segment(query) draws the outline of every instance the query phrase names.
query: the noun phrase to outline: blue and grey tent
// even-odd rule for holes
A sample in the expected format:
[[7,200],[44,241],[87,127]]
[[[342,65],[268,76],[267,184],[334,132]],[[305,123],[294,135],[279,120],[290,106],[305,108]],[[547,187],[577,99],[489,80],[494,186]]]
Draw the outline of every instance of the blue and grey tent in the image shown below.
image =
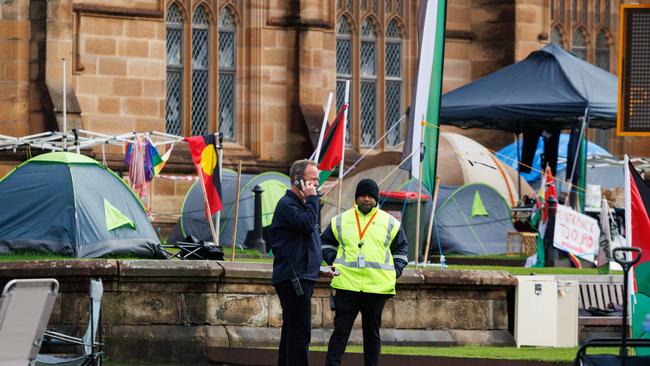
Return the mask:
[[[440,186],[437,201],[430,244],[430,255],[455,253],[459,254],[476,255],[501,254],[505,252],[505,244],[508,231],[514,230],[509,206],[503,196],[491,186],[483,183],[471,183],[460,186]],[[417,182],[413,179],[400,186],[399,190],[416,192],[418,188]],[[428,226],[433,201],[429,200],[423,207],[425,211],[425,219],[423,225]],[[414,225],[404,222],[404,230],[415,229]],[[426,241],[425,234],[419,247],[423,251]],[[432,196],[424,188],[422,194]]]
[[442,253],[453,253],[477,255],[500,254],[505,253],[505,244],[508,231],[513,231],[513,226],[510,209],[504,198],[493,188],[486,184],[477,183],[456,187],[440,187],[432,232],[431,244],[432,252],[436,252],[439,243]]
[[83,258],[89,258],[110,255],[131,255],[141,257],[164,257],[157,234],[153,228],[139,199],[120,177],[97,161],[82,155],[64,152],[57,152],[37,156],[19,165],[0,181],[0,201],[2,205],[0,212],[0,254],[27,250],[32,251],[43,251]]

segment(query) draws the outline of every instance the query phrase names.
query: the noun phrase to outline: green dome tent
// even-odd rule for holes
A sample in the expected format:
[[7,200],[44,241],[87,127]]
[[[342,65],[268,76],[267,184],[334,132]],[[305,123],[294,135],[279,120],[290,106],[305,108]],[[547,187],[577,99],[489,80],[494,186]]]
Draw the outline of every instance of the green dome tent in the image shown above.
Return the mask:
[[[266,172],[258,175],[242,174],[241,185],[239,192],[239,206],[236,243],[238,247],[242,248],[249,231],[253,230],[254,216],[254,199],[253,188],[258,184],[264,191],[262,195],[262,224],[265,228],[270,225],[276,205],[279,200],[290,187],[290,180],[287,175],[277,172]],[[212,241],[210,229],[204,214],[202,192],[196,181],[188,191],[183,203],[181,215],[169,238],[169,243],[175,243],[183,240],[190,235],[199,240]],[[221,213],[220,228],[219,232],[221,245],[232,245],[232,235],[234,227],[234,211],[235,195],[237,187],[236,172],[225,168],[222,173],[222,196],[223,207]],[[213,214],[213,220],[217,215]],[[256,248],[262,250],[265,248]]]
[[21,164],[0,180],[0,200],[3,204],[0,214],[0,254],[26,250],[43,251],[83,258],[89,258],[110,255],[132,255],[140,257],[164,257],[157,235],[150,222],[140,201],[120,177],[96,161],[83,155],[64,152],[55,152],[37,156]]

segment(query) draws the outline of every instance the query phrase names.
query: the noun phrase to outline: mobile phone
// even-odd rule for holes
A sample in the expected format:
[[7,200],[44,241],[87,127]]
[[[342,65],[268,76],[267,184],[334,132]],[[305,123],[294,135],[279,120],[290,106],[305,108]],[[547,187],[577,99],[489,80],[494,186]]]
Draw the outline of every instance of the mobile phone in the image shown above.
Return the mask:
[[295,186],[301,191],[304,184],[304,180],[303,176],[299,175],[297,176],[296,176],[292,183]]

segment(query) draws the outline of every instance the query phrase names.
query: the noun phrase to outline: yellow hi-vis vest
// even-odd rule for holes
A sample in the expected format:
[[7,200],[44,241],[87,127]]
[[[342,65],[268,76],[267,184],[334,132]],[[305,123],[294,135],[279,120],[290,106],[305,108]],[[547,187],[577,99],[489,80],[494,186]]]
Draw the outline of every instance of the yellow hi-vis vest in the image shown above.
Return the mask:
[[[389,214],[375,207],[369,214],[363,215],[356,206],[333,218],[331,222],[332,231],[339,244],[335,265],[340,275],[333,278],[331,284],[333,288],[359,292],[363,292],[383,294],[395,294],[396,274],[392,255],[390,251],[390,245],[400,229],[400,222]],[[362,230],[376,211],[374,219],[366,230],[361,241],[354,211],[358,212],[360,226]]]

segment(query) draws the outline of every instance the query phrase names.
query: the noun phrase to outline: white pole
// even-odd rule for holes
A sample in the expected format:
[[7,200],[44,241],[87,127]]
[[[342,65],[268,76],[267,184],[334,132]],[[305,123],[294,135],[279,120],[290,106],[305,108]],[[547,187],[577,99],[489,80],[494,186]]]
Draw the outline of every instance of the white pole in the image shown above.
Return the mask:
[[[346,131],[348,112],[349,108],[346,108],[344,112],[343,138],[342,145],[342,152],[339,170],[339,187],[337,207],[337,214],[340,214],[341,208],[342,184],[344,169],[345,149]],[[344,99],[344,104],[349,104],[349,97],[350,81],[346,80]]]
[[[222,180],[222,167],[223,151],[222,147],[221,134],[218,132],[216,135],[218,143],[218,159],[219,175],[219,179],[220,185]],[[220,226],[220,222],[221,210],[218,210],[216,217],[216,240],[215,245],[219,245]],[[222,201],[223,204],[223,197],[219,197]],[[210,219],[211,221],[211,216]]]
[[328,98],[327,103],[325,107],[323,119],[316,150],[314,156],[313,160],[320,164],[319,159],[325,130],[327,126],[328,117],[334,93],[330,92]]
[[415,249],[415,256],[414,260],[416,267],[419,262],[420,232],[420,227],[421,221],[420,217],[421,209],[422,175],[423,156],[424,152],[423,150],[424,146],[424,122],[424,114],[422,117],[421,129],[421,133],[422,139],[419,146],[419,171],[418,188],[416,216],[416,226]]
[[66,60],[64,57],[62,60],[63,73],[62,74],[62,82],[63,110],[63,150],[67,152],[67,101],[66,78]]

